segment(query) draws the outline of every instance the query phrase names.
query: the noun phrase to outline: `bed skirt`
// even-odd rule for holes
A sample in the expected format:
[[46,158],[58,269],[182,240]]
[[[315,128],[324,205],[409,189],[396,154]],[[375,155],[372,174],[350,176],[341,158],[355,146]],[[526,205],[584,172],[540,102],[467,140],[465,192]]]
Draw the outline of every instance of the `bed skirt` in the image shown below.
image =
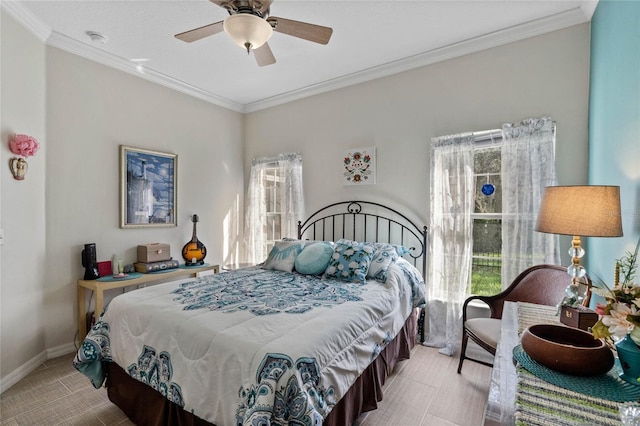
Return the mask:
[[[398,361],[409,359],[411,350],[415,345],[417,330],[417,318],[413,313],[407,320],[403,328],[393,341],[389,343],[381,353],[358,378],[345,395],[336,405],[324,421],[323,426],[342,426],[352,424],[362,413],[376,409],[377,403],[383,399],[382,387]],[[162,425],[183,426],[213,426],[212,424],[199,418],[163,397],[159,392],[132,378],[120,367],[114,363],[108,363],[106,385],[109,399],[115,404],[137,425],[158,426]]]

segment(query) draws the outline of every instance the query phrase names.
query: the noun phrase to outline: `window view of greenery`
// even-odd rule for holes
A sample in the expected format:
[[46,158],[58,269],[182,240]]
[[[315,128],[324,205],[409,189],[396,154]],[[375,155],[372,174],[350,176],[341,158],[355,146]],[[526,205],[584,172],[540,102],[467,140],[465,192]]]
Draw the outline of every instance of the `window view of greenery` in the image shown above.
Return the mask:
[[492,146],[487,148],[480,148],[476,150],[474,159],[475,169],[475,209],[472,215],[473,223],[473,244],[471,288],[469,290],[470,294],[479,295],[492,295],[501,292],[502,205],[501,164],[501,152],[500,147]]

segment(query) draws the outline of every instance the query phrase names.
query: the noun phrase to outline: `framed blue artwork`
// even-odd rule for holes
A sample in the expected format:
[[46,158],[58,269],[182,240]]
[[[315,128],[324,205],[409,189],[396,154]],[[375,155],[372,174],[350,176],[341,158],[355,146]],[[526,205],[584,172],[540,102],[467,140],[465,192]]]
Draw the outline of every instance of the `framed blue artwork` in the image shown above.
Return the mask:
[[169,227],[177,226],[177,154],[166,153],[120,145],[120,228]]

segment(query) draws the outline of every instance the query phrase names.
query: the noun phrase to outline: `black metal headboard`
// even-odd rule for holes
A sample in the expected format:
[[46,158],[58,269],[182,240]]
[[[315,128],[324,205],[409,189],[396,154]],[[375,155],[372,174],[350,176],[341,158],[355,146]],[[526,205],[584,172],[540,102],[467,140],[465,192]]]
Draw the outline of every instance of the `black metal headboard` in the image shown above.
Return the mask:
[[311,215],[304,222],[298,221],[298,239],[304,239],[334,241],[342,238],[365,242],[384,242],[401,245],[409,248],[410,252],[405,257],[415,265],[426,279],[427,257],[427,247],[428,226],[420,228],[403,214],[391,208],[375,202],[359,201],[345,201],[331,204],[320,209]]

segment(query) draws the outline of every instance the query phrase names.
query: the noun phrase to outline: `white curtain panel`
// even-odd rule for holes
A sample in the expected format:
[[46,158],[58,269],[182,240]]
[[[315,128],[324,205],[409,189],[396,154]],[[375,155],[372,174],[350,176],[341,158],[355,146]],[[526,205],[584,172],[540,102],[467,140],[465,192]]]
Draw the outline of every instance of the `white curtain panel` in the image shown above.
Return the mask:
[[428,330],[424,344],[428,346],[439,347],[441,353],[451,356],[459,340],[461,324],[461,311],[471,274],[472,246],[472,223],[471,216],[474,206],[474,138],[472,133],[432,138],[431,155],[431,185],[430,258],[428,272],[429,282],[427,296]]
[[264,178],[265,170],[269,162],[259,158],[252,160],[252,164],[246,202],[245,226],[244,239],[245,254],[244,258],[248,262],[257,264],[264,261],[267,257],[266,248],[266,235],[264,231],[266,223],[266,199],[265,188],[262,184]]
[[262,157],[253,159],[250,175],[246,205],[244,243],[245,252],[244,259],[250,263],[262,263],[267,257],[266,233],[267,219],[266,192],[263,184],[266,170],[279,167],[279,176],[284,177],[279,184],[280,205],[282,210],[281,237],[297,237],[297,221],[304,219],[304,206],[302,172],[302,156],[298,153],[285,153],[271,158]]
[[285,177],[284,181],[280,183],[280,203],[283,215],[283,221],[281,231],[281,237],[297,238],[297,222],[304,219],[304,203],[302,173],[302,155],[295,153],[291,154],[282,154],[278,161],[278,165],[281,171],[281,176]]
[[556,185],[555,162],[555,135],[554,124],[550,117],[530,118],[517,123],[503,124],[502,163],[503,216],[502,227],[502,289],[506,288],[520,272],[531,266],[544,263],[560,265],[559,242],[558,236],[534,231],[539,208],[545,187]]

